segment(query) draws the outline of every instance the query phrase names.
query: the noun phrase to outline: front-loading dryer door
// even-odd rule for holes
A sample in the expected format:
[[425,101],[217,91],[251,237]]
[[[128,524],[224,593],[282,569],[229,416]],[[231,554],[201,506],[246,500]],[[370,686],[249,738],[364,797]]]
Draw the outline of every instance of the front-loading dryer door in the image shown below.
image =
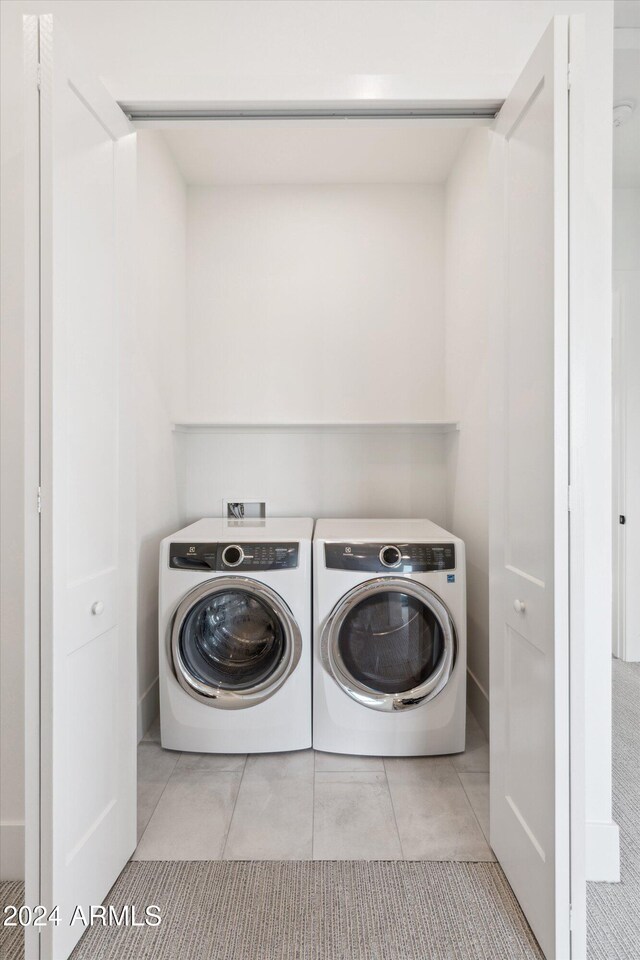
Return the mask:
[[250,707],[267,699],[277,691],[296,667],[301,655],[301,631],[288,606],[276,592],[258,581],[240,576],[228,576],[207,581],[186,595],[177,610],[173,620],[170,639],[170,652],[175,674],[182,687],[194,698],[218,708],[235,709]]
[[357,586],[342,597],[327,620],[321,639],[321,655],[325,667],[345,693],[364,706],[383,711],[404,710],[418,706],[435,697],[444,688],[453,670],[456,654],[456,633],[452,618],[445,604],[434,592],[422,584],[401,577],[373,579]]

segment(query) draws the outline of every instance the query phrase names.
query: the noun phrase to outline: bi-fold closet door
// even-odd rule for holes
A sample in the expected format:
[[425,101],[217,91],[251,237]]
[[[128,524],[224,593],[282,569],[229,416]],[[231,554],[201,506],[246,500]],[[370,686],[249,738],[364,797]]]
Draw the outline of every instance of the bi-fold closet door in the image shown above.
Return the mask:
[[[27,224],[27,255],[39,293],[30,322],[39,327],[39,453],[40,549],[39,592],[31,598],[40,605],[39,657],[27,662],[31,695],[27,696],[28,763],[26,902],[58,909],[56,917],[37,930],[27,929],[26,956],[65,960],[86,928],[90,905],[100,905],[136,845],[136,653],[135,620],[136,580],[132,381],[131,371],[133,316],[130,274],[134,269],[135,131],[103,87],[77,71],[65,37],[50,16],[26,17],[27,85],[38,94],[37,112],[25,118],[32,129],[39,181],[37,224]],[[39,851],[33,851],[34,835],[39,834]]]
[[[40,856],[28,859],[27,895],[31,903],[60,904],[61,922],[37,937],[29,933],[29,957],[62,960],[69,955],[84,926],[68,924],[73,908],[101,902],[135,846],[135,588],[132,501],[128,431],[133,419],[128,392],[130,308],[122,282],[132,255],[126,252],[133,187],[135,142],[130,124],[103,89],[78,79],[52,18],[28,18],[27,31],[33,66],[32,81],[39,84],[39,259],[41,355],[41,610],[40,663],[26,664],[40,674],[39,718],[30,724],[29,756],[38,758],[39,800],[26,828],[39,833]],[[557,17],[546,32],[502,110],[494,130],[501,304],[495,366],[491,605],[492,845],[548,958],[569,958],[569,743],[567,474],[568,320],[568,19]]]
[[569,18],[554,18],[498,115],[493,136],[493,183],[496,220],[496,299],[491,400],[490,559],[490,700],[491,722],[490,791],[491,844],[548,959],[580,956],[581,930],[575,929],[572,955],[570,923],[571,881],[569,587],[569,93]]

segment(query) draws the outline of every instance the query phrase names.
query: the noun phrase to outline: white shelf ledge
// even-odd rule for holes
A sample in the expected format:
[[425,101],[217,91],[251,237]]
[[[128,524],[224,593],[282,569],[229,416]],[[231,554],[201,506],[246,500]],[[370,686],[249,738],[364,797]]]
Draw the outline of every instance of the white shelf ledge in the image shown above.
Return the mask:
[[290,421],[222,422],[178,421],[173,424],[174,431],[182,433],[195,434],[222,432],[256,432],[263,431],[286,432],[369,432],[385,430],[405,432],[420,432],[434,434],[442,434],[454,432],[460,428],[456,421],[417,421],[382,421],[378,422],[358,421]]

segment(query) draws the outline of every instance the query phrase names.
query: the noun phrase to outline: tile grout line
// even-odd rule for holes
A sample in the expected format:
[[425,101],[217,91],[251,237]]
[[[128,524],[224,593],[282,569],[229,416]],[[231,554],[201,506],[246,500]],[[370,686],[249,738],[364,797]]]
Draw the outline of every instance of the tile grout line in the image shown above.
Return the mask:
[[385,756],[381,757],[385,776],[385,781],[390,800],[396,831],[403,860],[407,861],[408,859],[406,855],[398,824],[397,817],[387,770],[386,761]]
[[[460,775],[460,772],[454,764],[452,764],[458,778],[468,804],[472,812],[478,826],[481,834],[489,850],[493,855],[493,851],[490,845],[489,839],[485,835],[484,831],[480,822],[474,806],[467,791]],[[468,771],[461,771],[467,773],[488,773],[488,771]]]
[[[174,765],[166,780],[155,804],[151,812],[140,837],[137,841],[135,850],[130,860],[133,860],[138,849],[141,844],[145,834],[165,792],[168,784],[174,773],[180,759],[183,755],[183,752],[178,752]],[[152,743],[157,743],[157,741],[148,741]],[[136,779],[136,787],[138,783]],[[159,743],[161,749],[163,749]]]
[[225,860],[225,854],[228,842],[232,822],[235,812],[239,795],[244,778],[248,759],[250,755],[246,753],[241,776],[238,785],[236,795],[225,835],[224,841],[222,845],[220,860]]
[[[462,779],[461,773],[486,774],[488,771],[460,771],[451,757],[447,757],[449,766],[455,770],[457,781],[461,788],[466,801],[488,850],[493,854],[489,841],[485,835],[474,805]],[[134,859],[162,799],[169,783],[175,775],[180,759],[184,756],[184,752],[177,752],[175,762],[166,780],[150,814],[131,858]],[[245,754],[242,770],[222,846],[221,856],[217,860],[225,860],[229,836],[250,754]],[[311,825],[311,859],[315,861],[317,845],[315,808],[317,775],[318,771],[316,765],[317,753],[314,749],[313,754],[312,812]],[[408,860],[398,823],[396,811],[385,757],[381,757],[384,774],[384,778],[390,802],[402,859]]]

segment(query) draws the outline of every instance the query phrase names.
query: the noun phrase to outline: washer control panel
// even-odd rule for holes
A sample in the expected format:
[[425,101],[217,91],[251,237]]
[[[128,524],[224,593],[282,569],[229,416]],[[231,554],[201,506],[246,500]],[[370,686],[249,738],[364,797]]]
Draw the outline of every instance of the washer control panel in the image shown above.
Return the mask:
[[227,571],[252,572],[281,569],[290,569],[298,566],[299,544],[288,542],[260,542],[252,543],[170,543],[169,564],[171,568],[222,572]]
[[232,569],[243,572],[295,568],[298,564],[299,543],[265,542],[248,543],[244,542],[240,544],[219,544],[217,571]]
[[455,570],[455,543],[399,543],[395,544],[350,542],[346,543],[325,543],[325,565],[327,569],[390,573],[415,573],[450,570]]

